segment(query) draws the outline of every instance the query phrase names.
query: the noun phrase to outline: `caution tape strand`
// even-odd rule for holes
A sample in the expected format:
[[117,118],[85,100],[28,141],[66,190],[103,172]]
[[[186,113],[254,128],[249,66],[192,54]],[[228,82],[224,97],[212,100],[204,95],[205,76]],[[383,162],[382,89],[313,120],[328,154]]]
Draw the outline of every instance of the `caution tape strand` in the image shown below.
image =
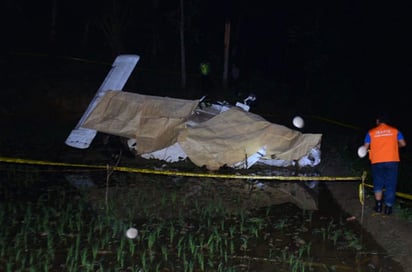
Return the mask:
[[[264,180],[295,181],[311,181],[315,180],[320,181],[355,181],[360,180],[362,181],[359,186],[359,198],[362,205],[364,201],[364,187],[368,187],[373,188],[373,185],[365,183],[366,175],[365,171],[362,176],[287,176],[268,176],[249,174],[248,175],[234,174],[206,173],[184,172],[179,171],[161,170],[142,168],[136,168],[120,166],[113,166],[109,168],[114,171],[123,172],[147,174],[165,175],[172,176],[199,177],[230,179]],[[108,165],[102,165],[80,164],[48,161],[16,158],[4,157],[0,157],[0,163],[28,164],[29,165],[57,166],[62,167],[70,167],[94,169],[107,170]],[[412,195],[399,192],[396,192],[397,196],[405,199],[412,200]]]
[[[120,166],[114,166],[109,168],[114,171],[136,173],[148,174],[167,175],[174,176],[197,177],[222,178],[229,179],[242,179],[265,180],[275,180],[298,181],[311,181],[315,180],[320,181],[354,181],[362,179],[358,176],[345,177],[329,176],[315,176],[317,177],[309,176],[267,176],[250,174],[246,175],[236,174],[207,173],[184,172],[180,171],[160,170],[141,168],[136,168]],[[16,158],[0,157],[0,162],[7,163],[38,165],[50,166],[71,167],[83,168],[98,169],[107,169],[107,165],[99,165],[81,164],[58,162],[47,161],[27,159]]]

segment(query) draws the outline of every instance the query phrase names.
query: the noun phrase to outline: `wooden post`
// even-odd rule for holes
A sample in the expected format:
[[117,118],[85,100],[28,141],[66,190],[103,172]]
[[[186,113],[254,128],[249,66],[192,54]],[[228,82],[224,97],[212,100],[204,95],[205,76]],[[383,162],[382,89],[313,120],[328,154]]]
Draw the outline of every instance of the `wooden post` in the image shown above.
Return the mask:
[[184,1],[182,0],[180,0],[180,8],[181,12],[180,25],[180,41],[181,61],[181,87],[183,90],[186,89],[186,66],[185,47],[184,22]]
[[228,81],[228,75],[229,57],[230,37],[230,21],[226,21],[225,26],[224,46],[224,60],[223,79],[223,86],[225,90],[227,89]]

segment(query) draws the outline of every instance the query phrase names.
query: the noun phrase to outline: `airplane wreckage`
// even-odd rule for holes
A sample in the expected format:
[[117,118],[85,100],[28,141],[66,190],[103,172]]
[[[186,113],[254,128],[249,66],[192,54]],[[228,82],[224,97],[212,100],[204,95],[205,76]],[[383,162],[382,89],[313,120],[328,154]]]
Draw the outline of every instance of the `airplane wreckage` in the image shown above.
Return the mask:
[[[176,98],[155,96],[123,91],[122,90],[139,59],[139,55],[120,55],[115,59],[111,69],[76,126],[70,133],[65,142],[70,147],[87,150],[98,132],[120,137],[125,140],[130,151],[141,158],[161,160],[171,164],[179,161],[188,160],[198,167],[203,167],[211,171],[216,171],[223,167],[238,169],[249,169],[257,165],[269,168],[284,168],[291,167],[299,169],[316,167],[321,161],[320,147],[322,134],[303,133],[285,126],[269,122],[259,115],[249,112],[249,103],[255,100],[256,96],[252,95],[233,106],[225,102],[206,103],[204,97],[196,100],[189,100]],[[316,209],[316,200],[310,190],[315,187],[316,181],[311,182],[287,182],[275,183],[279,190],[291,196],[293,202],[306,209]],[[303,121],[299,118],[293,121],[297,127],[301,126]]]

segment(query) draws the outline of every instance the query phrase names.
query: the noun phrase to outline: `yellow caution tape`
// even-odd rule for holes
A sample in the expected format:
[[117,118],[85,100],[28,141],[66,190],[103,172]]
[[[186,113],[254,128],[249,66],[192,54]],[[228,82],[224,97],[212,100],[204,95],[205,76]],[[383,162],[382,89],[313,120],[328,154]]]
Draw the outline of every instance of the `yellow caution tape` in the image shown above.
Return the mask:
[[361,205],[364,205],[364,185],[365,184],[361,183],[359,185],[359,198]]
[[365,170],[362,175],[361,183],[359,185],[358,192],[359,196],[359,200],[362,206],[364,206],[364,202],[365,190],[364,192],[365,181],[367,176],[367,172]]
[[58,162],[54,162],[37,160],[14,158],[0,157],[0,162],[36,165],[55,166],[76,167],[81,168],[104,169],[109,169],[115,171],[124,172],[148,174],[167,175],[174,176],[201,177],[230,179],[242,179],[265,180],[276,180],[299,181],[311,181],[315,180],[322,181],[352,181],[359,180],[362,178],[354,176],[352,177],[312,176],[265,176],[250,174],[245,175],[237,174],[202,173],[186,172],[164,170],[160,170],[137,168],[114,166],[100,165],[78,164]]
[[[159,170],[140,168],[136,168],[115,166],[101,165],[79,164],[47,161],[5,157],[0,157],[0,162],[6,163],[25,164],[33,165],[56,166],[69,167],[84,168],[105,170],[109,169],[113,171],[148,174],[165,175],[175,176],[198,177],[218,178],[227,179],[240,179],[263,180],[300,181],[311,181],[315,180],[320,181],[351,181],[362,180],[362,182],[359,186],[359,198],[362,206],[364,202],[364,188],[365,186],[373,188],[373,186],[364,182],[366,178],[366,173],[365,171],[361,177],[356,176],[348,177],[326,176],[265,176],[250,174],[246,175],[236,174],[202,173],[186,172],[163,170]],[[412,200],[412,195],[396,192],[397,196],[405,199]]]
[[344,127],[349,128],[355,130],[360,130],[360,128],[356,126],[355,126],[345,123],[331,119],[322,117],[320,116],[312,115],[307,116],[309,117],[320,120],[326,122],[338,125]]
[[[412,200],[412,195],[400,192],[396,192],[396,196],[397,196],[404,199],[411,200]],[[371,184],[364,183],[364,186],[371,188],[373,188],[373,185]]]
[[[359,186],[359,196],[360,202],[363,206],[364,203],[365,187],[373,188],[373,186],[374,185],[365,183],[366,178],[367,174],[365,171],[362,176],[362,182]],[[396,196],[397,196],[404,199],[412,200],[412,195],[399,192],[396,192]]]

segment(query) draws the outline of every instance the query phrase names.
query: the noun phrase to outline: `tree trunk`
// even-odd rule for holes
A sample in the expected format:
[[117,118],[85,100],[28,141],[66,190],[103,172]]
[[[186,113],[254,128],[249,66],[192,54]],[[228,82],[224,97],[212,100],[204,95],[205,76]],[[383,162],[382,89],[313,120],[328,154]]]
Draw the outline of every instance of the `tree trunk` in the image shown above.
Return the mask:
[[186,72],[185,53],[185,48],[184,29],[184,0],[180,0],[181,19],[180,22],[180,37],[181,61],[181,85],[182,89],[186,89]]
[[58,7],[58,0],[54,0],[52,1],[51,14],[51,21],[49,37],[49,44],[51,51],[54,51],[55,49],[56,43],[57,25]]
[[225,26],[224,46],[224,60],[223,79],[223,87],[226,91],[227,88],[228,82],[228,69],[229,57],[230,37],[230,21],[226,21]]

